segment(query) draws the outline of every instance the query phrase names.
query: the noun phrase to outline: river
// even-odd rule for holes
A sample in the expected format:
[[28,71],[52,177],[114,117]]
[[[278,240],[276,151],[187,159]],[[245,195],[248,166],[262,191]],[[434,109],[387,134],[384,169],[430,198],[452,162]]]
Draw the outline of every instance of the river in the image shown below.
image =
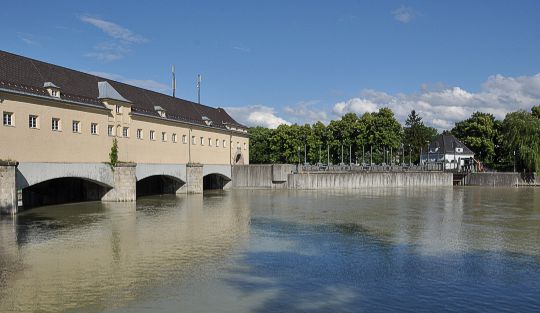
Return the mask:
[[37,208],[0,220],[0,312],[540,312],[540,188],[400,188],[345,191],[289,191],[251,190],[213,191],[200,195],[180,196],[166,195],[141,198],[135,203],[112,203],[90,202]]

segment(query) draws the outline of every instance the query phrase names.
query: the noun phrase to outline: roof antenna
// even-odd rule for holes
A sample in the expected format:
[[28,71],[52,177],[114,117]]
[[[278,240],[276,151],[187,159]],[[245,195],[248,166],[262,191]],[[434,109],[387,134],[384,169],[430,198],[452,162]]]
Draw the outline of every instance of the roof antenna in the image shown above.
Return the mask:
[[173,63],[172,68],[172,95],[173,99],[175,96],[176,86],[175,71],[175,67]]
[[197,84],[198,100],[198,104],[200,104],[200,92],[202,79],[202,75],[200,74],[198,74],[197,77]]

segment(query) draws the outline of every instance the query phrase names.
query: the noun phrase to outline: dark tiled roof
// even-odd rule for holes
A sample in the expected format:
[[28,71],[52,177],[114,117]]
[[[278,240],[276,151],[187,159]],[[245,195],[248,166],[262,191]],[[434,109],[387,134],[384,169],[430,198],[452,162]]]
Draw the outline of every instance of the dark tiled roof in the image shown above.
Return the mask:
[[6,89],[38,96],[48,96],[48,92],[43,88],[44,82],[51,82],[60,88],[63,100],[85,105],[104,107],[99,99],[98,82],[106,81],[125,98],[133,103],[132,110],[135,114],[141,114],[158,117],[158,113],[154,110],[154,106],[159,106],[165,109],[169,119],[203,125],[207,125],[203,119],[203,115],[212,120],[212,127],[225,128],[225,124],[247,128],[237,122],[222,108],[214,108],[170,96],[108,79],[17,55],[0,50],[0,89]]
[[436,150],[441,153],[450,154],[454,154],[454,147],[460,148],[459,147],[463,148],[463,152],[457,154],[473,154],[475,153],[457,139],[455,136],[451,135],[442,134],[437,136],[435,140],[430,143],[430,152],[435,152]]

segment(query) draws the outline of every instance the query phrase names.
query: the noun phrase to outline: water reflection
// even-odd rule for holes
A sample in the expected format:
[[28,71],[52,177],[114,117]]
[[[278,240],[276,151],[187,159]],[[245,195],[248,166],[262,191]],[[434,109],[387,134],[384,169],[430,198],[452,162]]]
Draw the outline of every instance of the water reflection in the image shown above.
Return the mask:
[[540,190],[524,188],[415,188],[373,189],[351,191],[295,191],[239,190],[190,196],[161,196],[142,198],[136,203],[84,203],[39,208],[0,221],[0,312],[56,311],[155,312],[216,312],[258,312],[281,311],[289,312],[434,311],[540,311],[540,265]]
[[146,296],[143,290],[178,280],[193,273],[209,275],[234,249],[247,239],[249,222],[249,212],[245,206],[237,205],[231,209],[232,198],[218,196],[211,197],[194,196],[179,198],[173,196],[142,199],[135,208],[134,203],[93,203],[73,204],[55,207],[45,207],[24,213],[12,221],[3,219],[1,229],[2,289],[0,293],[0,311],[58,311],[85,308],[91,312],[124,305],[134,299],[143,300]]

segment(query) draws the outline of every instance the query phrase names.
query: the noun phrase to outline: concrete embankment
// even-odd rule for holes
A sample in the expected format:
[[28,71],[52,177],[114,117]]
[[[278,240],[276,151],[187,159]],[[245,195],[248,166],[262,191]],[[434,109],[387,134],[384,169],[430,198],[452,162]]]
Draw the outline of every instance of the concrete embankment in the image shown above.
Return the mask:
[[234,166],[232,173],[233,188],[253,188],[276,189],[354,189],[370,187],[399,187],[422,186],[452,186],[452,174],[440,172],[344,172],[340,173],[332,172],[322,172],[294,173],[295,165],[275,165],[252,165]]
[[471,173],[463,178],[463,184],[473,186],[493,186],[497,187],[512,186],[540,186],[540,180],[537,179],[537,175],[534,173]]

